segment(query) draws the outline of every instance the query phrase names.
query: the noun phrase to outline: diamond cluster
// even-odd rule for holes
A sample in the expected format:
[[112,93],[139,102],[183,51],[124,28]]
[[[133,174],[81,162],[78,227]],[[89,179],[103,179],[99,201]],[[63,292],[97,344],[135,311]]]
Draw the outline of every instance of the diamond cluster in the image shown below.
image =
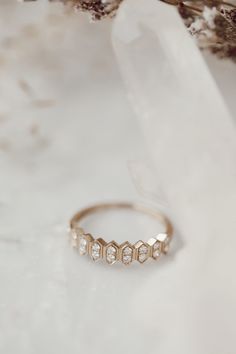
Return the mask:
[[101,238],[95,239],[89,234],[85,234],[82,229],[77,230],[73,229],[71,232],[71,243],[74,248],[78,249],[80,255],[84,255],[88,254],[94,262],[103,259],[105,259],[107,263],[111,265],[119,261],[126,265],[130,265],[133,261],[137,261],[141,264],[145,262],[150,258],[155,260],[159,259],[162,254],[166,254],[168,251],[171,239],[171,236],[165,233],[160,234],[155,237],[150,239],[147,243],[140,240],[133,245],[128,242],[119,245],[114,241],[107,243]]

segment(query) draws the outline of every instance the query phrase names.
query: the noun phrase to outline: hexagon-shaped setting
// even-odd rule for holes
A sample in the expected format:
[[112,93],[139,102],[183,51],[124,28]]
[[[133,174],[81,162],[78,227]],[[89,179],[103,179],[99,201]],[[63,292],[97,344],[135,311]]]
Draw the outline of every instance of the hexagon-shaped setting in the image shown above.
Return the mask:
[[149,258],[150,252],[150,248],[148,244],[143,242],[144,241],[139,241],[135,244],[136,254],[136,258],[138,262],[143,263]]
[[132,245],[128,242],[126,242],[120,246],[121,250],[121,262],[126,265],[128,265],[132,263],[134,254],[134,249]]
[[78,239],[78,247],[80,255],[84,255],[88,253],[89,249],[89,244],[93,239],[91,235],[87,234],[81,234],[83,233],[79,234]]
[[157,238],[151,238],[148,242],[149,246],[150,244],[151,250],[151,254],[153,259],[157,260],[161,255],[162,251],[162,247],[163,245],[161,241],[157,240]]
[[103,252],[103,248],[106,242],[101,239],[97,239],[92,242],[90,248],[90,255],[93,260],[96,261],[102,258]]
[[74,248],[78,248],[78,244],[79,236],[83,234],[84,233],[83,229],[79,228],[75,227],[77,228],[71,228],[69,231],[70,242],[72,247]]
[[106,246],[105,251],[105,258],[107,263],[111,265],[117,262],[119,254],[119,246],[113,241]]
[[168,234],[164,233],[160,233],[159,235],[158,233],[157,240],[160,241],[162,244],[162,251],[165,255],[169,250],[171,240],[171,236]]

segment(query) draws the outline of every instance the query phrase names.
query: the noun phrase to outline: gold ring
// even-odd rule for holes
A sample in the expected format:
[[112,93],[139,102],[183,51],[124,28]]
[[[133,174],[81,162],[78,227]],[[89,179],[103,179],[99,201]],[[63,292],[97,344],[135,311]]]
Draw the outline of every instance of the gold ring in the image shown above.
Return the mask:
[[[126,265],[130,264],[135,260],[142,264],[149,258],[156,260],[160,258],[161,254],[165,254],[168,252],[170,243],[173,236],[173,228],[168,218],[161,213],[136,204],[128,203],[108,203],[106,204],[99,204],[84,209],[75,214],[70,221],[70,233],[72,246],[79,250],[80,255],[89,255],[93,261],[96,261],[104,259],[109,264],[113,264],[119,261]],[[150,215],[158,220],[164,227],[164,231],[156,236],[151,238],[146,242],[140,240],[133,245],[127,241],[119,245],[114,241],[108,242],[108,243],[101,238],[96,239],[90,234],[85,232],[84,230],[80,225],[81,220],[89,215],[102,210],[114,209],[115,208],[123,208],[130,209]]]

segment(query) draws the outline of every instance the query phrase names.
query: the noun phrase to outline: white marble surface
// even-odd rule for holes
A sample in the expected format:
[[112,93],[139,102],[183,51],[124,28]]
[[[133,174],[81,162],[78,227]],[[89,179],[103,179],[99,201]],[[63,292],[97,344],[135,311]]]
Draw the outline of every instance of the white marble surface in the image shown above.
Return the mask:
[[[0,11],[0,229],[0,352],[5,354],[78,353],[92,354],[121,353],[186,353],[211,354],[234,353],[233,338],[234,328],[223,314],[228,303],[226,316],[233,301],[232,295],[219,286],[214,289],[218,276],[229,277],[224,280],[233,285],[232,273],[211,273],[215,280],[211,289],[197,281],[206,270],[207,258],[203,257],[193,273],[185,271],[191,281],[185,294],[185,282],[179,270],[182,264],[187,265],[191,254],[186,259],[182,258],[186,249],[182,237],[177,238],[172,255],[158,264],[150,263],[143,267],[135,266],[127,270],[119,267],[110,268],[79,258],[69,247],[66,234],[69,216],[80,207],[97,201],[111,199],[133,199],[139,197],[130,175],[130,166],[137,165],[146,158],[144,135],[127,99],[125,89],[116,64],[110,38],[111,23],[89,24],[84,16],[65,15],[60,6],[41,1],[36,4],[20,4],[12,0],[1,0]],[[130,235],[133,240],[147,230],[147,223],[139,219],[134,226],[128,215],[121,215],[123,222],[113,217],[109,220],[103,219],[94,229],[121,239]],[[214,332],[210,331],[210,344],[207,340],[208,329],[204,324],[205,313],[212,317],[207,326],[220,319],[222,326],[215,327],[217,337],[222,339],[212,344]],[[209,244],[202,252],[209,254]],[[197,299],[194,289],[200,286]],[[223,327],[226,334],[219,333]],[[224,306],[218,306],[221,299]]]

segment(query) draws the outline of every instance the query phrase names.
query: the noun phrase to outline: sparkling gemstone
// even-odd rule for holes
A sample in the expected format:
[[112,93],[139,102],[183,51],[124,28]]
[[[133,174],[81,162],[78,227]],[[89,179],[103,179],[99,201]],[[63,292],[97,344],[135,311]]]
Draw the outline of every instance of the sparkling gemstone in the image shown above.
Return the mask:
[[81,255],[83,255],[87,253],[87,249],[88,241],[82,236],[80,236],[79,239],[79,251]]
[[92,246],[92,250],[91,255],[93,260],[95,261],[99,259],[101,255],[101,245],[99,243],[95,242]]
[[111,255],[116,253],[116,248],[113,246],[109,246],[107,249],[107,254]]
[[109,264],[114,264],[117,260],[118,248],[113,244],[110,245],[109,244],[106,250],[106,260],[108,263]]
[[133,249],[129,246],[128,246],[124,248],[122,252],[122,262],[127,265],[128,263],[129,265],[132,261],[133,255]]
[[148,249],[147,246],[143,245],[139,248],[139,254],[147,254],[148,253]]
[[141,263],[145,262],[148,258],[149,254],[149,248],[147,244],[143,243],[143,241],[138,241],[135,246],[135,247],[137,250],[137,258],[140,263]]
[[140,254],[139,256],[139,260],[142,264],[147,258],[147,255],[145,254]]
[[111,255],[107,255],[107,262],[110,264],[114,263],[116,260],[116,256],[113,254],[109,254]]
[[131,255],[132,253],[132,249],[133,248],[127,247],[123,250],[123,254],[126,255]]
[[159,257],[160,257],[161,253],[161,242],[158,241],[157,240],[153,246],[153,258],[156,259]]
[[93,251],[96,251],[94,252],[98,251],[99,252],[101,247],[100,246],[98,243],[94,243],[92,247]]
[[127,264],[131,263],[132,259],[133,258],[129,255],[124,255],[123,258],[123,263]]

